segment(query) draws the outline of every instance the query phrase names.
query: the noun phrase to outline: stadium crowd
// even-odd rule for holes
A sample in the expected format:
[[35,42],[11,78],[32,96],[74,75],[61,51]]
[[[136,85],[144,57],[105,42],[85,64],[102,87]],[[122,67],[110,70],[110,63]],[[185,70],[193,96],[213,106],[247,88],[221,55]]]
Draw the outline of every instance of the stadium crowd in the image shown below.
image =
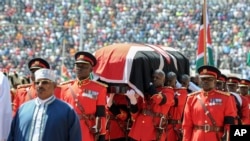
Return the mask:
[[[92,52],[104,46],[115,43],[126,42],[134,42],[155,44],[159,44],[169,46],[181,51],[190,61],[191,68],[195,68],[195,62],[198,34],[202,8],[200,1],[189,1],[153,0],[151,1],[145,0],[84,0],[83,4],[78,0],[65,0],[23,1],[25,0],[16,1],[0,0],[1,23],[0,28],[0,68],[17,71],[24,75],[28,74],[27,61],[35,57],[43,57],[51,64],[53,69],[59,74],[61,65],[63,62],[69,70],[72,70],[74,65],[73,56],[76,51],[83,50]],[[241,74],[242,78],[250,78],[250,67],[246,66],[250,35],[249,29],[250,19],[250,2],[247,0],[232,0],[232,1],[220,4],[213,1],[208,1],[209,18],[211,29],[212,42],[215,52],[216,63],[218,68],[230,70],[231,72]],[[82,36],[79,37],[81,17],[80,18],[81,8],[83,13]],[[80,42],[80,37],[82,37],[83,46],[79,48]],[[63,47],[65,47],[65,55],[63,52]]]

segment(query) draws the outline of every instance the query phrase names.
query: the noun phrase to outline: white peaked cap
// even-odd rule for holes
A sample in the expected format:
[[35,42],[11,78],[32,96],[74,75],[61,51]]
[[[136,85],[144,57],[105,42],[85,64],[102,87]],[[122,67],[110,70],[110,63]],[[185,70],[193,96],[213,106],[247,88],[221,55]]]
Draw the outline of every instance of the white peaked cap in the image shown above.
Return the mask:
[[39,68],[36,72],[35,70],[35,80],[37,81],[39,79],[48,79],[55,82],[56,78],[54,71],[50,69],[42,68],[40,70]]

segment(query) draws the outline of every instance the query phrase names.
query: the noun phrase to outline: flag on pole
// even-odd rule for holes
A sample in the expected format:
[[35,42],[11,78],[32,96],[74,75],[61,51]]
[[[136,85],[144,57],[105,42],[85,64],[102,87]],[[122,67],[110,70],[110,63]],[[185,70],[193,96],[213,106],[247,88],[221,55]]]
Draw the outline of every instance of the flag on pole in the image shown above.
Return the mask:
[[[208,20],[207,7],[205,1],[203,9],[204,8],[202,13],[201,22],[199,30],[199,34],[197,46],[198,47],[196,61],[196,71],[200,66],[204,65],[207,65],[214,66],[213,52],[212,45],[211,47],[212,43],[210,33],[209,18]],[[203,19],[206,18],[205,20]],[[206,23],[203,22],[205,21]],[[206,31],[205,29],[206,27]],[[203,17],[204,16],[206,17]]]
[[250,52],[248,52],[247,55],[247,66],[250,66]]
[[71,78],[71,77],[66,66],[63,64],[62,63],[61,70],[61,79],[62,83],[64,81],[70,80]]

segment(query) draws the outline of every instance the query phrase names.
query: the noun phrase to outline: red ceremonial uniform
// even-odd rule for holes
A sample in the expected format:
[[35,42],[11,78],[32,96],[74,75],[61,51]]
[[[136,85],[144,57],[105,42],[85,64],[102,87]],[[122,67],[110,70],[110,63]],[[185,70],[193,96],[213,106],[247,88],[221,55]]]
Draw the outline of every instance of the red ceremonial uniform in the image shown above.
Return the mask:
[[242,100],[241,113],[242,113],[241,118],[242,123],[243,125],[246,124],[250,124],[249,121],[249,110],[248,103],[249,105],[248,98],[242,95],[240,95],[240,96]]
[[227,80],[227,87],[232,95],[234,95],[237,100],[236,103],[237,107],[237,111],[238,115],[236,119],[238,125],[239,124],[247,124],[248,122],[249,111],[248,110],[247,103],[248,103],[246,98],[241,95],[237,91],[237,87],[240,87],[241,80],[239,78],[235,77],[228,77]]
[[[228,93],[223,92],[215,90],[212,90],[208,92],[205,92],[202,90],[189,95],[188,96],[186,104],[184,111],[183,130],[183,141],[204,141],[206,140],[217,141],[216,132],[213,131],[207,132],[204,130],[200,130],[196,128],[197,126],[201,127],[206,125],[207,126],[213,126],[211,121],[209,117],[206,115],[204,110],[201,104],[198,100],[199,96],[204,103],[209,112],[210,112],[216,123],[216,126],[223,129],[225,125],[224,126],[225,117],[236,117],[236,112],[233,107],[232,100],[232,99]],[[219,137],[222,137],[223,133],[223,131],[219,132]]]
[[181,122],[182,124],[182,118],[184,107],[185,106],[188,92],[186,88],[184,87],[180,88],[178,88],[174,89],[175,93],[175,105],[170,107],[170,109],[168,113],[168,119],[167,132],[166,130],[167,136],[167,141],[177,141],[179,139],[180,141],[180,134],[182,127]]
[[[93,81],[88,78],[89,79],[82,80],[81,82],[77,80],[71,81],[67,84],[64,84],[61,88],[61,93],[62,99],[68,103],[73,106],[80,119],[80,123],[82,135],[82,141],[94,141],[94,134],[89,130],[96,125],[96,119],[95,115],[97,114],[98,116],[98,107],[103,107],[104,117],[105,115],[106,96],[107,90],[105,85],[98,82],[94,81]],[[105,127],[101,127],[101,133],[99,133],[105,135]],[[81,106],[82,106],[84,110],[83,114],[82,111],[79,107],[79,106],[76,101],[78,101]],[[81,118],[85,116],[88,119]],[[73,95],[77,96],[76,97],[75,99]]]
[[11,97],[11,102],[13,103],[16,93],[16,89],[12,88],[10,91]]
[[13,102],[13,116],[14,116],[16,112],[22,103],[23,104],[25,102],[30,100],[36,97],[36,91],[34,83],[30,84],[19,85],[16,90],[16,94]]
[[241,95],[242,99],[242,111],[246,111],[244,110],[248,109],[248,115],[243,115],[246,116],[248,116],[247,120],[246,117],[245,117],[244,122],[242,118],[243,125],[244,124],[248,124],[249,126],[250,122],[250,96],[248,94],[249,90],[250,82],[248,79],[241,79],[238,85],[239,87],[239,91]]
[[[129,137],[130,137],[135,140],[140,141],[150,141],[155,140],[159,137],[159,133],[157,132],[156,127],[159,127],[160,120],[163,116],[166,117],[168,112],[170,108],[174,103],[174,91],[172,87],[161,87],[163,88],[158,88],[157,91],[161,94],[155,94],[151,97],[150,98],[144,97],[146,98],[139,97],[137,105],[138,105],[138,112],[131,115],[132,116],[133,124],[129,133]],[[166,133],[164,132],[163,132],[160,137],[160,141],[165,141],[166,137]],[[162,103],[162,102],[165,96],[165,98],[166,102]]]
[[244,96],[248,99],[248,103],[249,115],[249,125],[250,123],[250,95],[249,95]]
[[123,94],[115,94],[114,96],[113,103],[111,107],[106,109],[107,111],[107,121],[108,119],[107,126],[107,130],[105,139],[108,140],[126,138],[127,123],[128,117],[129,119],[128,103],[125,95]]

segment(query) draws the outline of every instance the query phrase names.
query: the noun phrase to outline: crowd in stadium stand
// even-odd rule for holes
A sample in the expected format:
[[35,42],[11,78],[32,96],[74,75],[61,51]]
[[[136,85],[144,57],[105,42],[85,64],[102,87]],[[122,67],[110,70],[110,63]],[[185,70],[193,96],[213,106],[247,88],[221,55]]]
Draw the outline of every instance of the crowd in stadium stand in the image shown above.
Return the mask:
[[[49,61],[51,66],[60,74],[60,68],[62,61],[70,71],[73,67],[73,54],[79,50],[83,50],[93,52],[99,48],[110,44],[124,42],[132,42],[158,44],[172,47],[183,52],[184,55],[190,59],[191,68],[195,68],[195,63],[199,26],[201,18],[202,5],[198,2],[188,1],[184,2],[157,0],[150,1],[144,0],[84,0],[82,7],[80,0],[43,0],[29,1],[1,0],[0,12],[1,16],[0,35],[0,68],[12,69],[25,75],[28,75],[27,61],[34,57],[42,57]],[[216,64],[221,69],[227,69],[234,73],[240,73],[242,78],[250,78],[250,68],[246,65],[248,49],[250,45],[249,41],[250,37],[250,2],[246,0],[237,0],[236,2],[232,2],[222,5],[215,3],[209,3],[208,5],[210,26],[213,45],[217,60]],[[81,8],[83,15],[82,38],[83,46],[79,48],[80,42],[80,19]],[[63,52],[63,47],[65,47],[65,57],[62,56]]]

